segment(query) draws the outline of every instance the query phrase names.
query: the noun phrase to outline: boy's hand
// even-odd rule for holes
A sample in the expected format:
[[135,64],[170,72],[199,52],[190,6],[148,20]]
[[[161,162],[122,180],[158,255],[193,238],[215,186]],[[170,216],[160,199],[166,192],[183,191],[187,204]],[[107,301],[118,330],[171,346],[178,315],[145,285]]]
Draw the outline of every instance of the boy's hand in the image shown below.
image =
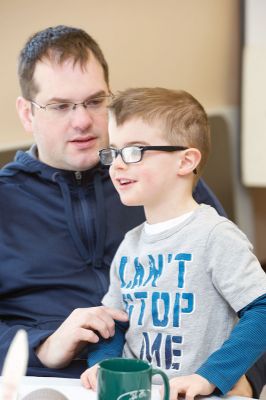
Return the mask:
[[215,385],[211,384],[209,381],[197,374],[194,374],[186,376],[173,378],[169,380],[170,388],[170,400],[177,400],[179,395],[184,396],[186,400],[193,400],[196,395],[208,395],[212,393],[215,389]]
[[98,364],[95,364],[94,366],[84,371],[80,377],[81,381],[83,385],[86,389],[91,389],[95,391],[96,391],[97,385],[97,380]]

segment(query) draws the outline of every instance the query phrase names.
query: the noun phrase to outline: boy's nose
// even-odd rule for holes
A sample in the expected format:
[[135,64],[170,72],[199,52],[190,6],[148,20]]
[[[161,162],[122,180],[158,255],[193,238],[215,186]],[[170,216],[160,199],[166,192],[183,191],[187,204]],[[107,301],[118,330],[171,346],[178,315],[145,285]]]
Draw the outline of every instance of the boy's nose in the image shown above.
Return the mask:
[[118,154],[114,160],[113,161],[112,166],[115,168],[123,168],[127,166],[127,165],[123,160],[121,154]]

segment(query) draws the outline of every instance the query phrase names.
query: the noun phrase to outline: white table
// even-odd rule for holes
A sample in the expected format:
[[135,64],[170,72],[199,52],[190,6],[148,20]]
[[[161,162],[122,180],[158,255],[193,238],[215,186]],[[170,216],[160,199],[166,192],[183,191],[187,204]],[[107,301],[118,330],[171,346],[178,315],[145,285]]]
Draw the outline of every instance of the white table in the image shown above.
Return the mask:
[[[50,388],[55,389],[62,393],[70,400],[96,400],[97,396],[95,392],[83,388],[79,379],[50,378],[40,377],[24,377],[21,384],[19,392],[19,399],[21,399],[27,394],[37,389],[44,388]],[[160,400],[160,397],[157,386],[153,386],[152,396],[152,400]],[[233,396],[231,397],[222,397],[223,399],[234,400],[246,400],[249,398],[243,397]],[[213,396],[207,397],[201,397],[201,399],[217,400],[221,400],[221,397]],[[0,389],[1,387],[1,376],[0,378]]]

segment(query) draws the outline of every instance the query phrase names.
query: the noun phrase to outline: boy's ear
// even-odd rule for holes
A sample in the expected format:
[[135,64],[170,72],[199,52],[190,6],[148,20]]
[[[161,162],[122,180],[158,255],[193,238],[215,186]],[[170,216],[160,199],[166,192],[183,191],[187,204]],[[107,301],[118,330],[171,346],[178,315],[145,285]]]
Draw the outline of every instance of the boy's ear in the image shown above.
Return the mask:
[[188,149],[183,151],[180,155],[178,169],[177,174],[181,176],[184,176],[189,174],[196,170],[201,160],[201,153],[198,149],[194,148],[190,148]]
[[30,102],[21,96],[19,96],[16,101],[16,107],[19,117],[26,132],[28,132],[32,133],[32,121],[33,117],[32,112],[32,107]]

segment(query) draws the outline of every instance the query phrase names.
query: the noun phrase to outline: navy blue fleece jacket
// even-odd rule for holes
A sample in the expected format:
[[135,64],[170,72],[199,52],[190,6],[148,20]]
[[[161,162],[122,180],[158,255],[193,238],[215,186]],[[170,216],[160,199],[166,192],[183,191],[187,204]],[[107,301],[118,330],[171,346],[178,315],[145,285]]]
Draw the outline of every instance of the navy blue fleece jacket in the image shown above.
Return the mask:
[[[109,267],[115,252],[125,233],[144,220],[143,208],[123,206],[109,178],[108,170],[99,166],[81,173],[54,169],[40,162],[29,153],[20,151],[13,162],[4,167],[0,173],[0,355],[0,369],[13,336],[20,327],[26,329],[29,338],[30,352],[28,375],[67,377],[78,378],[86,366],[86,353],[77,358],[65,369],[47,369],[35,355],[35,348],[58,328],[65,319],[75,308],[99,305],[103,296],[107,290],[109,281]],[[204,183],[200,181],[194,194],[197,201],[213,205],[222,215],[224,212],[219,202]]]

